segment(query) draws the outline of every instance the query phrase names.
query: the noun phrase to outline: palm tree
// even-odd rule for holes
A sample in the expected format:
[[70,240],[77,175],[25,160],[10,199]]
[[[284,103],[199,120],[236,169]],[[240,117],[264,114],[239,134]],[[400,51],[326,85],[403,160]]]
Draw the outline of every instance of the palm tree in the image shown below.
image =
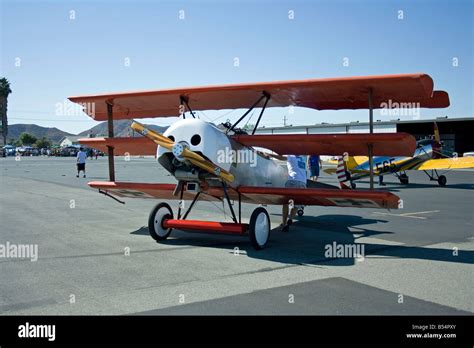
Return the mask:
[[7,109],[7,103],[8,95],[12,92],[9,81],[5,78],[1,78],[0,81],[0,112],[2,128],[3,144],[6,145],[7,143],[6,139],[8,134],[8,130]]

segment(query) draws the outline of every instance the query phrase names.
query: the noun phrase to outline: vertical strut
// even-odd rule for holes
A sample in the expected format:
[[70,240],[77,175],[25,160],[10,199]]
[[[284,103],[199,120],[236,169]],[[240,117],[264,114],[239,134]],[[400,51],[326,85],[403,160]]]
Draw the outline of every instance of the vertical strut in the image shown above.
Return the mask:
[[[370,169],[370,189],[374,189],[374,179],[373,174],[374,176],[373,163],[373,145],[371,142],[368,146],[369,165]],[[373,106],[372,102],[373,92],[372,88],[369,88],[368,98],[369,108],[369,130],[370,134],[373,134]]]
[[190,206],[183,217],[182,220],[185,220],[198,198],[200,194],[200,191],[198,191],[193,200]]
[[[109,181],[114,182],[115,180],[114,158],[114,147],[112,146],[107,146],[108,152],[109,177]],[[108,101],[107,104],[107,117],[108,133],[108,137],[113,139],[114,135],[113,122],[113,105],[112,103]]]
[[181,213],[181,206],[183,202],[183,198],[184,190],[185,183],[183,182],[179,182],[180,185],[181,183],[180,194],[180,198],[178,210],[177,215],[178,220],[180,219]]
[[252,134],[253,136],[256,131],[258,126],[264,112],[268,102],[270,99],[270,94],[266,93],[268,92],[263,92],[263,93],[266,98],[265,102],[264,103],[263,107],[258,118],[254,128],[252,132]]
[[233,221],[236,223],[237,223],[237,219],[229,198],[227,188],[225,182],[223,181],[222,183],[225,197],[229,206],[229,208],[231,212]]

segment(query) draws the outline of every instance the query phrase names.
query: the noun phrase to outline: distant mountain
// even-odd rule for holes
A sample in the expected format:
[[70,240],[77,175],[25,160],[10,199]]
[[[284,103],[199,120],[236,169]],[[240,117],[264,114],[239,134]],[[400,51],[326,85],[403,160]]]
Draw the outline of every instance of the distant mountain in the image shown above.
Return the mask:
[[[114,123],[114,136],[119,137],[140,136],[138,133],[133,131],[130,127],[132,120],[115,120]],[[78,134],[86,137],[90,135],[95,136],[107,136],[108,132],[107,122],[103,122],[89,129]],[[155,125],[147,125],[147,127],[153,130],[161,133],[165,131],[168,127],[164,127]]]
[[7,140],[13,140],[18,139],[19,136],[24,132],[31,134],[38,138],[46,137],[53,141],[53,142],[57,143],[65,136],[69,136],[73,134],[68,133],[58,129],[57,128],[43,127],[33,124],[14,124],[8,126],[8,135]]

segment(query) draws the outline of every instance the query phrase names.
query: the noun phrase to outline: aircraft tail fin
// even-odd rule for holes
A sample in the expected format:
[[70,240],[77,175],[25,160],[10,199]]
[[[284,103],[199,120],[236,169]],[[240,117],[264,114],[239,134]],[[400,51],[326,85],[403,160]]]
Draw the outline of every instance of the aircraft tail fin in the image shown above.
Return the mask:
[[346,173],[346,169],[343,157],[338,157],[338,164],[336,169],[336,173],[339,183],[341,189],[348,189],[349,187],[343,183],[348,180]]
[[435,142],[436,140],[439,144],[441,142],[439,130],[436,122],[434,122],[434,136]]

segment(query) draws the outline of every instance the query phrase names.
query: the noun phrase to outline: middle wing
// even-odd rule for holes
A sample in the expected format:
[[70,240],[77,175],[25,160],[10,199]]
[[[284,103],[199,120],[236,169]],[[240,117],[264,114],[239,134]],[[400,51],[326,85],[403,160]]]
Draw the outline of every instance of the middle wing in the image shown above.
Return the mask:
[[300,155],[316,154],[321,155],[330,155],[347,153],[353,156],[358,155],[367,155],[368,151],[368,145],[372,143],[374,156],[411,156],[415,150],[416,144],[416,140],[412,135],[405,133],[376,133],[374,134],[285,134],[263,135],[239,135],[233,136],[233,139],[242,144],[249,146],[256,146],[269,149],[281,155],[285,155],[289,154]]
[[418,170],[435,170],[442,169],[457,169],[474,168],[474,157],[460,157],[456,158],[452,158],[432,159],[422,162],[419,166],[409,169]]

